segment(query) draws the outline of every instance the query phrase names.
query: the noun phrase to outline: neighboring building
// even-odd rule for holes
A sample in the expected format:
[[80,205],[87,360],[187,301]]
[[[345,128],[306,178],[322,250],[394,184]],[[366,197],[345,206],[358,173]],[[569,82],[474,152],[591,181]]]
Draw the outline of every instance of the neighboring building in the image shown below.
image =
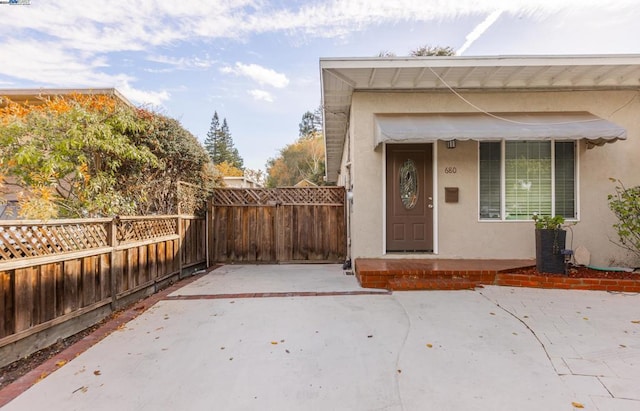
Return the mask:
[[86,88],[74,89],[48,89],[42,88],[40,89],[0,89],[0,108],[6,106],[5,98],[9,98],[13,102],[32,105],[38,105],[48,98],[69,96],[74,94],[89,95],[103,95],[112,96],[121,102],[133,108],[133,104],[126,99],[123,95],[114,88],[104,88],[90,89]]
[[[112,96],[123,104],[133,107],[133,104],[128,101],[123,95],[113,88],[104,88],[100,89],[0,89],[0,109],[7,105],[7,99],[17,103],[32,105],[38,105],[42,104],[44,100],[59,96],[67,96],[75,94],[94,95],[103,95]],[[25,190],[14,184],[14,180],[11,176],[7,176],[6,180],[7,184],[1,189],[0,194],[3,201],[0,201],[0,219],[5,220],[18,218],[18,193]]]
[[629,255],[610,241],[618,237],[612,226],[617,221],[608,207],[607,195],[615,190],[610,178],[621,179],[628,187],[640,184],[640,55],[598,55],[586,56],[422,57],[392,58],[326,58],[320,60],[328,182],[335,182],[348,189],[348,232],[351,258],[368,257],[403,258],[415,257],[508,259],[535,258],[534,227],[531,217],[534,213],[564,216],[570,222],[577,222],[568,234],[567,245],[574,249],[581,244],[591,251],[593,265],[623,264]]
[[294,187],[317,187],[317,184],[305,178],[305,179],[300,180],[299,182],[294,185]]
[[224,176],[223,179],[225,186],[231,188],[262,188],[262,185],[258,182],[245,176],[240,177],[236,177]]

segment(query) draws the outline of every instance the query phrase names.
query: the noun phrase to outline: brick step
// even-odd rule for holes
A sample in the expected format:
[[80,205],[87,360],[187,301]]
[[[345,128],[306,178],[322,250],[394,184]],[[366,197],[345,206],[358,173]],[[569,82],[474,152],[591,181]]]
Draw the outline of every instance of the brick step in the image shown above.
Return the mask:
[[474,289],[478,287],[482,287],[482,285],[478,282],[462,278],[419,278],[399,277],[388,280],[387,284],[387,288],[392,291],[415,290],[453,290]]

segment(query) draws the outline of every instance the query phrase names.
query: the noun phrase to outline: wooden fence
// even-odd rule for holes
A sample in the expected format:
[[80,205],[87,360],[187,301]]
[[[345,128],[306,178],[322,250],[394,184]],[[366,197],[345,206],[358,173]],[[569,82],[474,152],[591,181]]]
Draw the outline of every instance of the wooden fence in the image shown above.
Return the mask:
[[217,262],[293,262],[297,261],[342,262],[346,257],[345,192],[343,187],[306,187],[300,188],[257,189],[233,189],[229,188],[215,189],[209,202],[209,234],[210,260]]
[[[112,219],[85,219],[38,221],[0,221],[0,367],[29,353],[76,332],[97,321],[119,307],[155,291],[179,276],[186,269],[206,262],[206,219],[189,216],[155,216],[151,217],[124,217]],[[66,322],[82,316],[88,317],[83,321]],[[57,326],[56,333],[50,330]]]

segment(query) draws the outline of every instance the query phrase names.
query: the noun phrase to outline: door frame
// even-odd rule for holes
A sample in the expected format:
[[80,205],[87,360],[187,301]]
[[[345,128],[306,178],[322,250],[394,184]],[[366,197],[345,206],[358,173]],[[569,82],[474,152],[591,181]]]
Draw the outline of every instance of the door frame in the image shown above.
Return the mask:
[[[432,235],[433,241],[433,252],[424,252],[400,253],[405,256],[413,254],[423,256],[434,255],[438,255],[439,251],[438,224],[439,218],[439,205],[438,172],[437,174],[438,166],[437,162],[438,156],[438,147],[437,140],[429,143],[421,143],[424,144],[432,144],[432,165],[433,187],[433,231]],[[382,255],[398,255],[398,252],[388,252],[386,243],[387,225],[387,180],[386,176],[387,172],[387,142],[382,145],[382,189],[382,213],[381,217],[382,225]]]

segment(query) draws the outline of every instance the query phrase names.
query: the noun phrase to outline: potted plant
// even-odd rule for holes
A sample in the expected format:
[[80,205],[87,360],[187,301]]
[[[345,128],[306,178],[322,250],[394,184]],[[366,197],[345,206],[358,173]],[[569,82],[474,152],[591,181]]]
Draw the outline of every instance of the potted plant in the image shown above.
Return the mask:
[[535,226],[536,258],[536,267],[539,272],[543,273],[565,273],[565,256],[563,253],[566,243],[566,231],[561,227],[565,220],[563,216],[543,216],[533,215],[532,219],[534,220]]

